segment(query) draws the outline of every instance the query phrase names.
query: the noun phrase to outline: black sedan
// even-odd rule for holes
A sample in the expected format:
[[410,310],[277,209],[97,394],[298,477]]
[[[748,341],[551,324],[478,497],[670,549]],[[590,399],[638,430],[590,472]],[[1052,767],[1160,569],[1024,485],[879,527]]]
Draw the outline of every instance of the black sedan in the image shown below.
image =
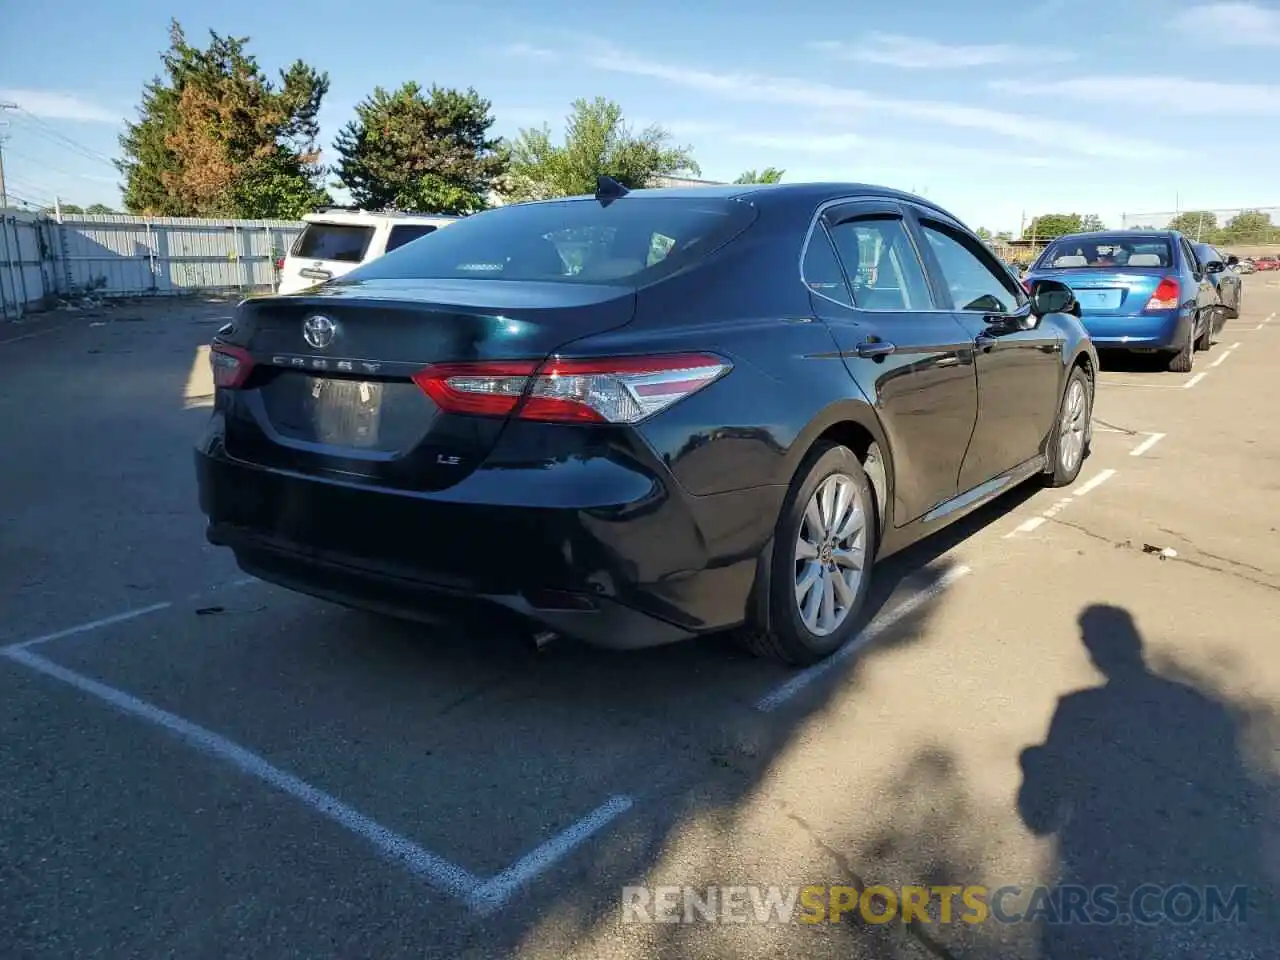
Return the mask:
[[731,629],[756,653],[807,664],[833,653],[854,633],[875,562],[1027,480],[1071,484],[1088,450],[1097,358],[1066,285],[1046,279],[1029,296],[972,231],[930,201],[887,189],[851,184],[750,185],[632,191],[602,177],[598,195],[504,207],[472,216],[307,292],[245,301],[212,343],[216,405],[195,456],[208,540],[231,548],[244,571],[303,593],[399,616],[432,620],[484,609],[513,617],[536,636],[562,635],[609,647],[633,648]]
[[1236,270],[1239,260],[1236,256],[1227,254],[1210,244],[1204,243],[1194,243],[1193,248],[1200,266],[1214,287],[1218,302],[1213,316],[1212,335],[1216,336],[1221,330],[1226,320],[1238,318],[1242,299],[1242,283],[1240,275]]

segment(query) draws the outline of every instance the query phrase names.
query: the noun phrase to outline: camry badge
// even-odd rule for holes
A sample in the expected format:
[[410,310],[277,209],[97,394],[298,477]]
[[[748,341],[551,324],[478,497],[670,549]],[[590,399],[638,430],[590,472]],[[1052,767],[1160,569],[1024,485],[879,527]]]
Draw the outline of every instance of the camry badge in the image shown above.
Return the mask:
[[310,346],[316,349],[323,349],[327,347],[333,342],[336,332],[336,325],[332,319],[322,315],[313,315],[303,320],[303,337]]

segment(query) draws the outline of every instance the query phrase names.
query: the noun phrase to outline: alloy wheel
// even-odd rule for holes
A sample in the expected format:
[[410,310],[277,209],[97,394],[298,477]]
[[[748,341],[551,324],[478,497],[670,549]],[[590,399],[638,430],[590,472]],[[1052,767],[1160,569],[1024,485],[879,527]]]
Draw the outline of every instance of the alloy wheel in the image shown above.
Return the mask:
[[871,519],[858,486],[848,475],[837,473],[825,478],[814,493],[806,507],[795,547],[795,598],[801,618],[808,630],[816,636],[827,636],[840,627],[855,604],[866,562],[867,526]]

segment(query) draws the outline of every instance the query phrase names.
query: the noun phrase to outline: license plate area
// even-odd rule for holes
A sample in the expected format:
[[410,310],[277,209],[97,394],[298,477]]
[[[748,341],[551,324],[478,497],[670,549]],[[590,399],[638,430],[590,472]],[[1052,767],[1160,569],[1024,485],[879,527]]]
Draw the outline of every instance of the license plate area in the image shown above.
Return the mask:
[[310,377],[306,386],[315,438],[320,443],[364,449],[374,448],[379,444],[384,384],[377,382]]
[[1105,310],[1115,310],[1121,305],[1125,291],[1120,288],[1105,289],[1081,290],[1076,291],[1076,299],[1082,309]]

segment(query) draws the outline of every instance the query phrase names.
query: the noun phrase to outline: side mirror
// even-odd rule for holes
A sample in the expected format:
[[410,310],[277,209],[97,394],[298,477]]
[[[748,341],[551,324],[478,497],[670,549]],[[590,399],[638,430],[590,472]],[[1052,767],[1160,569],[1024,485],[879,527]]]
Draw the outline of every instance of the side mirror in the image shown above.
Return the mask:
[[1032,284],[1029,298],[1032,314],[1039,317],[1054,313],[1073,313],[1078,315],[1077,301],[1070,287],[1059,281],[1048,279],[1039,279]]
[[1207,274],[1217,274],[1223,272],[1225,268],[1223,261],[1212,260],[1204,264],[1204,272]]

